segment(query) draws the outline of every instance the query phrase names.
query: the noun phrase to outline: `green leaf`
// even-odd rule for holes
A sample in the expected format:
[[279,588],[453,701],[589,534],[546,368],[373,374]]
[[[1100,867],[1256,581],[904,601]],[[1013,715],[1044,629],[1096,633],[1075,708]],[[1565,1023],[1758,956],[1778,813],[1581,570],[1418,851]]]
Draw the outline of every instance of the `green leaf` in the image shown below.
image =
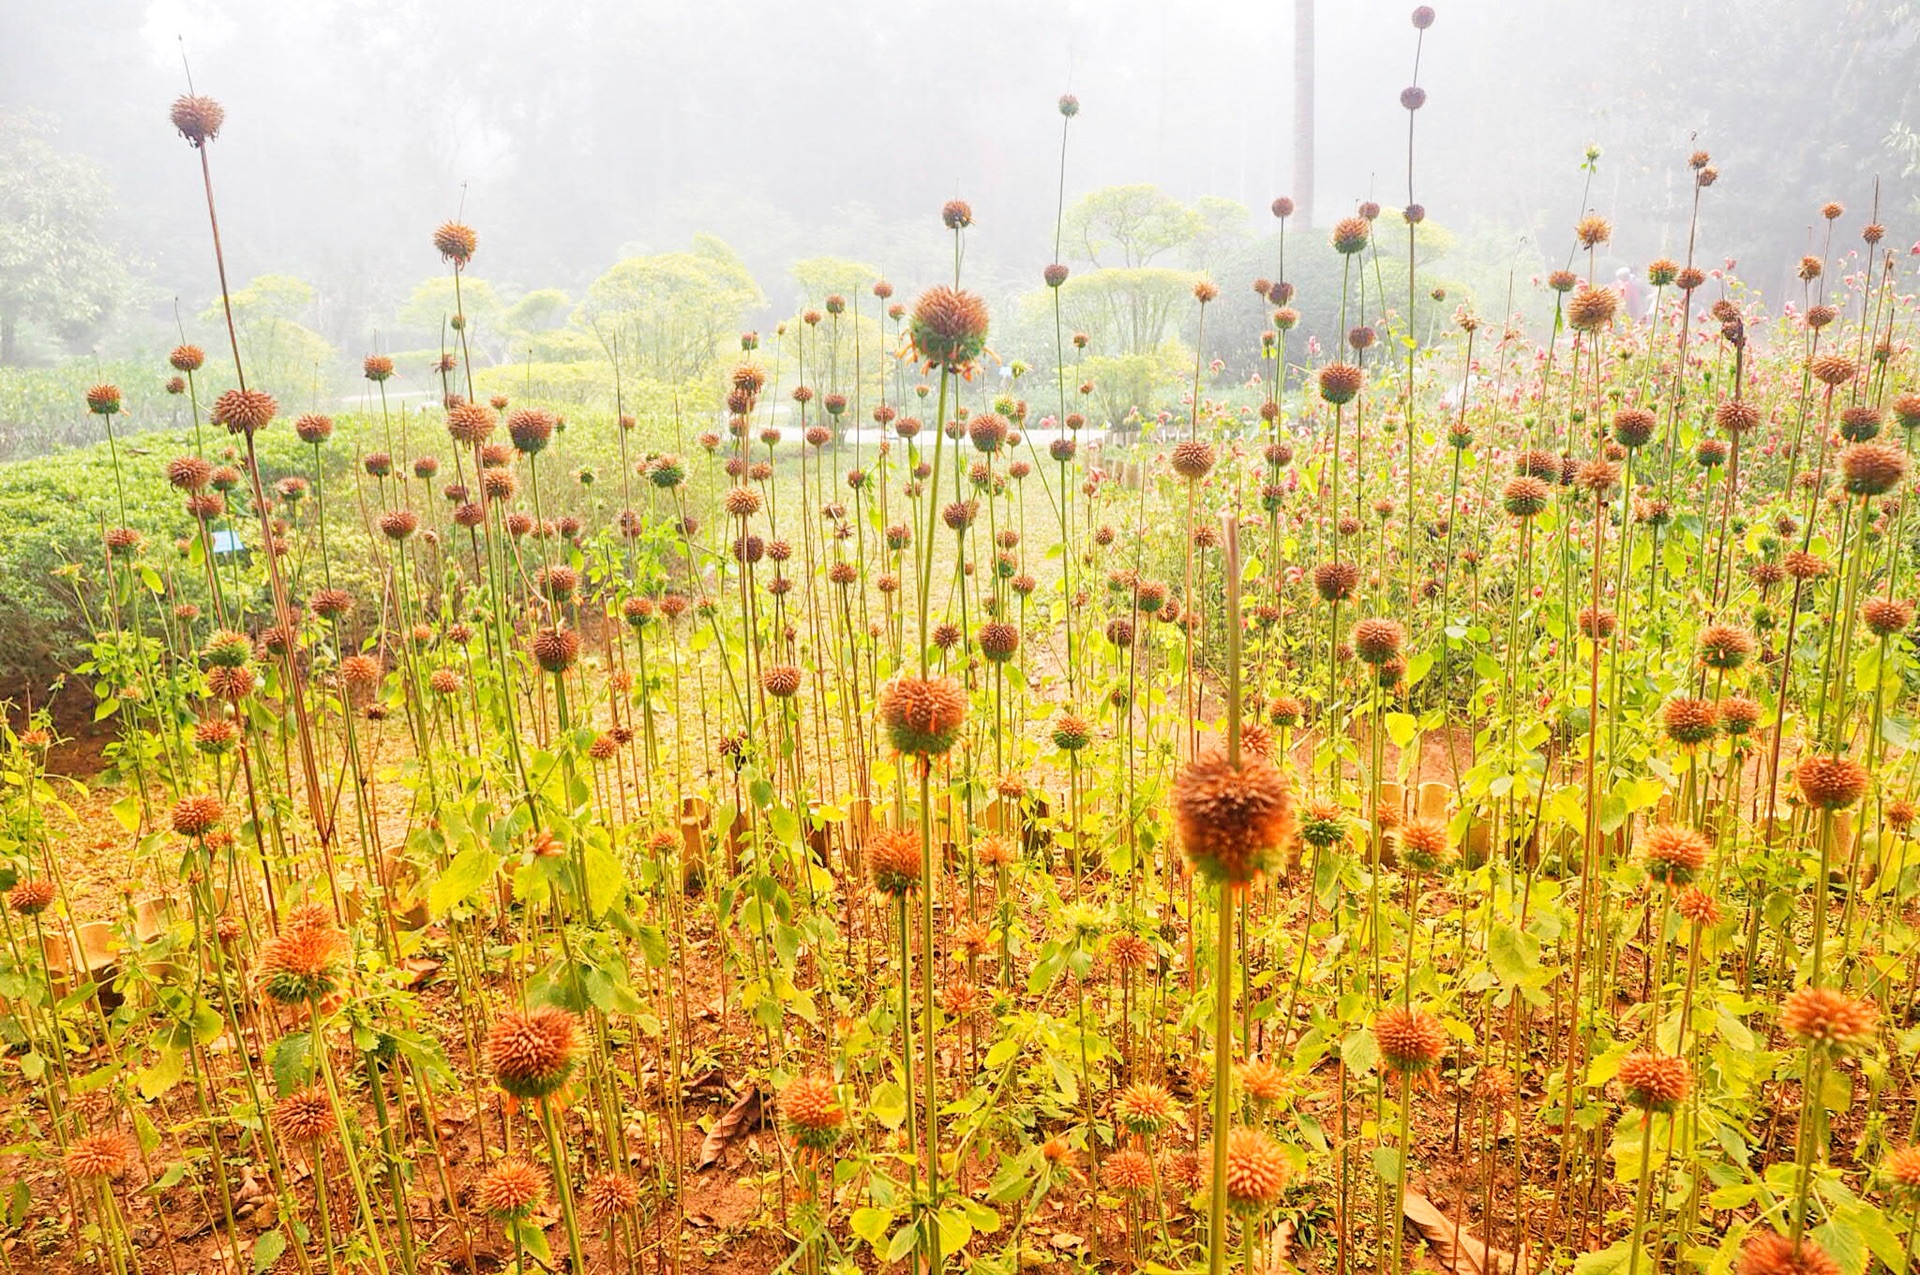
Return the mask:
[[893,1214],[889,1210],[871,1207],[864,1207],[853,1211],[849,1223],[852,1233],[878,1251],[893,1221]]
[[957,1208],[941,1209],[936,1216],[939,1228],[939,1238],[940,1250],[943,1255],[957,1254],[963,1250],[972,1238],[973,1228],[965,1212]]
[[1378,1047],[1371,1031],[1364,1027],[1357,1027],[1341,1041],[1340,1054],[1343,1062],[1351,1073],[1363,1075],[1374,1069],[1379,1057]]
[[1624,1240],[1598,1251],[1586,1253],[1576,1259],[1573,1269],[1574,1275],[1611,1275],[1626,1268],[1631,1260],[1631,1246]]
[[1905,1245],[1898,1231],[1888,1220],[1882,1210],[1861,1200],[1842,1204],[1833,1211],[1833,1224],[1854,1227],[1874,1255],[1891,1270],[1896,1271],[1903,1269]]
[[162,1048],[153,1063],[140,1071],[136,1077],[136,1084],[143,1098],[150,1102],[170,1090],[183,1076],[186,1062],[185,1050]]
[[659,968],[667,966],[670,960],[669,947],[663,930],[659,926],[643,925],[637,928],[638,943],[650,967]]
[[112,804],[111,811],[116,819],[129,834],[138,831],[141,820],[141,804],[137,794],[129,793]]
[[625,886],[624,874],[619,862],[599,840],[590,838],[587,842],[584,855],[589,914],[595,918],[602,917]]
[[429,890],[428,901],[429,915],[436,919],[443,918],[453,907],[466,901],[491,880],[498,866],[498,858],[486,848],[475,846],[459,853],[437,877]]
[[919,1238],[918,1227],[915,1221],[910,1220],[895,1232],[887,1248],[884,1259],[889,1264],[896,1263],[914,1250]]
[[437,1042],[416,1031],[396,1029],[388,1033],[398,1052],[423,1074],[436,1081],[451,1083],[456,1079]]
[[1851,1107],[1853,1096],[1853,1085],[1851,1076],[1844,1072],[1828,1069],[1823,1075],[1822,1094],[1825,1107],[1830,1112],[1844,1112]]
[[535,1257],[545,1266],[552,1267],[552,1254],[545,1234],[541,1227],[530,1221],[517,1221],[510,1224],[509,1231],[528,1252]]
[[1503,984],[1510,988],[1531,984],[1540,976],[1539,941],[1531,935],[1508,923],[1500,922],[1495,924],[1489,939],[1488,952],[1490,965]]
[[1405,750],[1418,733],[1417,719],[1413,715],[1401,712],[1390,712],[1385,715],[1385,722],[1389,738],[1397,749]]
[[898,1129],[905,1119],[907,1113],[905,1093],[898,1083],[891,1081],[886,1081],[875,1087],[869,1101],[869,1109],[875,1117],[890,1130]]
[[966,1216],[974,1232],[978,1234],[991,1234],[998,1231],[1002,1223],[1001,1215],[990,1206],[963,1196],[958,1203],[958,1207]]
[[1585,1083],[1589,1086],[1596,1087],[1605,1085],[1617,1075],[1621,1065],[1629,1051],[1629,1045],[1618,1044],[1597,1055],[1591,1060],[1587,1069]]
[[311,1051],[309,1033],[295,1032],[280,1037],[268,1050],[268,1060],[277,1091],[283,1096],[300,1087],[311,1074],[314,1063]]
[[255,1275],[262,1275],[272,1267],[284,1253],[287,1242],[284,1233],[277,1228],[259,1234],[253,1245],[252,1254],[252,1264]]
[[1826,1223],[1809,1232],[1809,1237],[1823,1249],[1840,1267],[1842,1275],[1863,1275],[1868,1261],[1868,1240],[1855,1219],[1851,1219],[1836,1211]]

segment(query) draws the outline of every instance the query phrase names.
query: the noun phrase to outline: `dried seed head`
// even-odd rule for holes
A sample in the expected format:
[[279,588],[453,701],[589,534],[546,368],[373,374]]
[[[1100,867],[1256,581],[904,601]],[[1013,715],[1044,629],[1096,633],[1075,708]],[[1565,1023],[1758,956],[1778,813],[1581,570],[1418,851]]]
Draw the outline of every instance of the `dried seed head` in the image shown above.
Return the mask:
[[1212,445],[1202,440],[1191,439],[1182,441],[1175,446],[1171,455],[1171,466],[1179,476],[1192,480],[1203,479],[1216,463],[1216,452]]
[[1256,1215],[1264,1212],[1277,1202],[1288,1181],[1290,1166],[1285,1154],[1274,1140],[1259,1129],[1236,1127],[1229,1130],[1227,1136],[1225,1189],[1229,1208],[1240,1215]]
[[910,830],[890,828],[881,830],[869,839],[866,849],[869,870],[875,890],[897,899],[919,887],[922,877],[922,853],[918,835]]
[[1422,1010],[1396,1006],[1382,1011],[1374,1020],[1372,1031],[1383,1058],[1394,1071],[1417,1072],[1432,1067],[1440,1061],[1445,1045],[1445,1033],[1438,1019]]
[[222,393],[215,402],[211,415],[213,422],[227,426],[230,432],[251,435],[271,422],[277,413],[277,402],[272,396],[258,389],[231,389]]
[[633,1178],[619,1173],[607,1172],[598,1174],[589,1179],[582,1191],[582,1198],[589,1215],[603,1223],[632,1213],[639,1201],[639,1187]]
[[778,1094],[778,1107],[797,1145],[817,1152],[829,1149],[840,1139],[846,1116],[837,1100],[832,1082],[822,1077],[803,1075],[789,1082]]
[[1685,1059],[1646,1051],[1637,1051],[1626,1056],[1621,1062],[1617,1078],[1628,1104],[1647,1111],[1670,1112],[1683,1102],[1691,1090],[1691,1071]]
[[1884,495],[1900,484],[1907,471],[1907,459],[1903,449],[1884,443],[1858,442],[1850,445],[1842,452],[1840,460],[1845,490],[1850,494],[1869,497]]
[[1283,776],[1272,763],[1256,754],[1244,756],[1236,769],[1224,754],[1212,753],[1190,763],[1177,778],[1173,792],[1176,823],[1189,860],[1207,877],[1231,884],[1246,884],[1264,872],[1294,831],[1293,801]]
[[1803,985],[1788,995],[1781,1008],[1780,1024],[1787,1033],[1810,1047],[1830,1049],[1843,1052],[1864,1048],[1873,1041],[1880,1014],[1875,1003],[1867,999],[1854,999],[1835,989]]
[[171,826],[176,834],[191,838],[201,838],[218,826],[225,819],[225,809],[219,798],[210,794],[196,794],[181,798],[171,810]]
[[463,267],[471,260],[477,250],[477,234],[472,228],[464,224],[449,220],[435,229],[432,236],[433,245],[443,258]]
[[1675,697],[1664,704],[1661,711],[1662,725],[1669,738],[1684,747],[1691,748],[1704,743],[1712,738],[1717,728],[1717,711],[1714,701],[1684,697]]
[[481,1210],[494,1218],[504,1220],[524,1220],[545,1200],[548,1180],[544,1170],[517,1158],[501,1160],[481,1178],[474,1190],[474,1200]]
[[276,1102],[271,1115],[274,1128],[284,1137],[298,1144],[313,1144],[329,1136],[337,1130],[331,1104],[324,1086],[315,1085],[291,1093]]
[[1741,1249],[1736,1268],[1737,1275],[1841,1275],[1841,1266],[1811,1239],[1803,1236],[1797,1245],[1793,1240],[1771,1229],[1752,1233]]
[[1811,807],[1823,810],[1839,810],[1854,805],[1864,794],[1869,776],[1864,766],[1847,758],[1836,756],[1813,756],[1802,761],[1795,769],[1794,778],[1802,796]]
[[341,985],[347,953],[347,939],[329,920],[323,924],[288,926],[263,944],[259,953],[260,984],[269,998],[283,1005],[300,1005],[329,996]]
[[926,757],[945,754],[956,741],[966,716],[966,696],[955,681],[950,678],[901,676],[890,683],[881,692],[879,707],[881,721],[894,748],[904,754]]
[[175,99],[170,108],[170,120],[177,131],[196,149],[215,139],[224,122],[224,109],[211,97],[188,94]]
[[124,1134],[115,1131],[82,1136],[69,1144],[62,1163],[68,1176],[74,1182],[102,1182],[122,1176],[132,1163],[137,1150],[131,1139]]
[[911,340],[919,358],[930,367],[958,372],[967,369],[983,350],[989,324],[989,313],[985,301],[976,294],[938,284],[924,292],[915,302],[909,329]]
[[509,1011],[497,1019],[488,1032],[485,1046],[487,1059],[497,1085],[508,1094],[525,1099],[537,1099],[550,1095],[566,1083],[574,1067],[578,1045],[578,1023],[573,1013],[555,1006],[541,1006],[527,1013]]
[[1641,849],[1650,878],[1672,887],[1684,886],[1691,883],[1706,862],[1710,851],[1708,839],[1696,829],[1669,825],[1660,825],[1648,830]]

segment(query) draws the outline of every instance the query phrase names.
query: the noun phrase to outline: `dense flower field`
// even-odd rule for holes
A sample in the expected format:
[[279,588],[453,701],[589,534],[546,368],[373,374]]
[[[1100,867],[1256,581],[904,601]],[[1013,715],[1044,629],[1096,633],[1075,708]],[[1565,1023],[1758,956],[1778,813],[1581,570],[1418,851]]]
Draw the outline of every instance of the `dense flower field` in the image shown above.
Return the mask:
[[[99,548],[59,577],[93,628],[70,687],[114,733],[98,790],[58,777],[47,706],[20,704],[4,736],[7,1269],[328,1271],[1032,1268],[1318,1270],[1846,1272],[1906,1267],[1920,1194],[1916,1038],[1913,474],[1920,377],[1906,256],[1881,225],[1829,203],[1791,304],[1768,312],[1698,248],[1648,263],[1626,293],[1592,277],[1613,226],[1592,210],[1568,228],[1548,333],[1414,292],[1418,222],[1410,202],[1304,229],[1283,198],[1274,278],[1195,285],[1198,331],[1223,286],[1256,288],[1271,310],[1256,379],[1224,393],[1197,358],[1184,408],[1122,435],[1086,419],[1085,341],[1058,325],[1055,349],[1001,352],[961,266],[973,210],[955,199],[927,229],[952,238],[953,277],[820,301],[797,325],[741,337],[712,416],[577,418],[473,389],[458,288],[483,239],[454,220],[430,234],[457,297],[430,413],[386,407],[390,358],[364,361],[380,410],[348,419],[289,412],[249,379],[239,345],[177,348],[167,371],[194,424],[170,457],[110,435],[123,391],[101,383],[86,398],[110,428]],[[1338,348],[1301,348],[1284,253],[1288,235],[1329,237],[1345,263]],[[187,95],[171,111],[215,211],[216,102]],[[846,312],[885,317],[879,396],[838,357]],[[1704,151],[1675,159],[1700,204],[1724,193]],[[1381,273],[1406,271],[1411,313],[1381,307]],[[982,369],[1024,352],[1041,368],[992,385]],[[290,430],[302,445],[264,465],[255,440]]]

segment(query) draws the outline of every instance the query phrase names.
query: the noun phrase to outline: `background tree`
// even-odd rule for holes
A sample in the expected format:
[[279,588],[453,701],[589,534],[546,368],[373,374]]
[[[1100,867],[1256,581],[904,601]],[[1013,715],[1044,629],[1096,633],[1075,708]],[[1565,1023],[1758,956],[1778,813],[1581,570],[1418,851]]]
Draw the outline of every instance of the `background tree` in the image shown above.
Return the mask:
[[827,296],[837,294],[848,298],[850,303],[865,301],[870,309],[872,301],[868,291],[881,274],[877,268],[864,262],[833,256],[813,256],[794,262],[787,271],[799,288],[799,301],[802,306],[819,306]]
[[527,293],[509,307],[500,317],[500,323],[510,333],[531,335],[552,330],[565,322],[572,303],[567,293],[557,288],[540,288]]
[[[459,340],[448,325],[456,311],[452,277],[444,272],[418,283],[397,316],[402,328],[415,337],[423,348],[436,348],[443,342],[456,346]],[[504,308],[490,283],[483,279],[463,276],[460,287],[460,304],[469,323],[469,347],[477,349],[488,360],[497,360],[502,334],[494,325]]]
[[698,377],[736,336],[743,316],[765,304],[764,295],[734,251],[715,236],[697,235],[689,252],[630,257],[610,268],[590,285],[587,300],[574,315],[577,323],[594,329],[603,341],[619,343],[623,365],[660,381],[679,383]]
[[[307,403],[331,383],[331,369],[337,353],[332,345],[300,319],[311,318],[317,296],[311,284],[290,275],[270,274],[255,277],[243,288],[233,292],[230,299],[236,333],[246,362],[250,381],[275,392],[290,402]],[[219,298],[214,298],[199,316],[203,324],[216,325],[224,320]],[[210,364],[222,379],[232,374],[216,360]]]
[[1203,218],[1154,184],[1142,183],[1104,187],[1084,195],[1067,210],[1066,239],[1077,247],[1083,257],[1097,266],[1141,267],[1150,263],[1155,257],[1188,243],[1205,228]]
[[1190,264],[1197,270],[1210,273],[1217,271],[1234,252],[1249,242],[1254,236],[1250,210],[1240,201],[1219,196],[1204,195],[1195,200],[1193,208],[1199,223],[1187,253]]
[[1073,330],[1089,333],[1094,350],[1104,353],[1143,354],[1156,350],[1193,305],[1192,286],[1199,276],[1191,272],[1157,267],[1100,269],[1070,277],[1061,289],[1062,313]]
[[30,325],[71,344],[85,341],[132,288],[125,261],[106,237],[105,224],[112,207],[111,191],[102,171],[93,161],[57,150],[48,140],[45,127],[25,113],[0,113],[0,365],[12,365],[21,358],[21,325]]

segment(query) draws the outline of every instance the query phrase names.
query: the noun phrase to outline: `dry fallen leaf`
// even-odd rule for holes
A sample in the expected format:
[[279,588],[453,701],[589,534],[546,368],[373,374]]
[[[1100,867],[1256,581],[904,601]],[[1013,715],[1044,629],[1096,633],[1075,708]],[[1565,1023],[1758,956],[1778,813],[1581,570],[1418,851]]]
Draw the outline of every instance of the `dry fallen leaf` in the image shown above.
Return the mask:
[[1527,1275],[1524,1258],[1490,1246],[1467,1232],[1443,1213],[1423,1194],[1409,1190],[1405,1194],[1403,1214],[1426,1243],[1436,1262],[1462,1275]]
[[712,1068],[686,1083],[683,1088],[683,1100],[697,1100],[703,1098],[716,1098],[726,1096],[731,1087],[723,1072],[717,1068]]
[[695,1167],[696,1171],[705,1169],[719,1162],[727,1146],[736,1138],[759,1124],[763,1113],[763,1099],[758,1087],[752,1087],[713,1125],[704,1140]]

